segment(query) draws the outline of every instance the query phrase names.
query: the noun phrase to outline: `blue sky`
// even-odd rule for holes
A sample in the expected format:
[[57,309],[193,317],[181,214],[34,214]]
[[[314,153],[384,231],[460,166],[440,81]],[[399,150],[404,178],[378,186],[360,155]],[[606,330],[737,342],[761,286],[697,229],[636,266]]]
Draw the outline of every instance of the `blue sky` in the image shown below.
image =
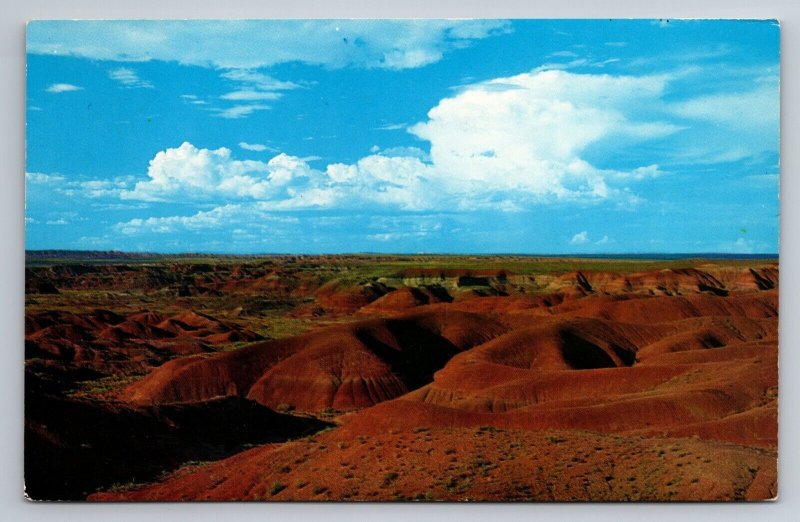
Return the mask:
[[174,252],[267,253],[387,252],[408,253],[769,253],[778,252],[779,122],[779,27],[773,21],[543,20],[443,20],[421,21],[296,20],[290,21],[40,21],[29,24],[27,42],[26,248]]

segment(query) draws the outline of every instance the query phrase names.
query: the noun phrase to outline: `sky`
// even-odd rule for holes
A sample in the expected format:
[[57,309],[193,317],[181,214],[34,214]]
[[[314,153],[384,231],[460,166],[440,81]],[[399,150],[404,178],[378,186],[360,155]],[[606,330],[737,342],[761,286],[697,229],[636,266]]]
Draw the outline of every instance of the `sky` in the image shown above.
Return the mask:
[[628,20],[348,20],[196,21],[33,21],[27,30],[26,248],[163,252],[256,253],[447,253],[596,254],[651,253],[777,253],[779,237],[779,26],[772,21]]

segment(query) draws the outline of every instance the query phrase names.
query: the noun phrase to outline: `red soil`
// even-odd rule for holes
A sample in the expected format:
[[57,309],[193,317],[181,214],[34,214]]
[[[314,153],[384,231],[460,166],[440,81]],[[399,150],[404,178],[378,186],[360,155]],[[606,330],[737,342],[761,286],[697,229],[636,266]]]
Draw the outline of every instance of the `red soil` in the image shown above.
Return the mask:
[[[188,404],[224,396],[238,396],[272,408],[319,414],[337,409],[339,427],[316,437],[253,449],[207,466],[183,468],[164,480],[127,491],[94,494],[92,500],[275,499],[341,499],[384,500],[398,498],[509,500],[670,500],[764,499],[776,496],[778,311],[777,268],[770,265],[745,269],[710,266],[627,274],[588,272],[538,276],[526,280],[503,270],[412,269],[399,274],[410,285],[395,289],[377,281],[361,285],[327,284],[316,289],[312,309],[342,317],[358,312],[356,318],[295,337],[259,342],[237,350],[172,359],[123,390],[121,398],[138,407]],[[192,312],[166,318],[102,317],[96,315],[31,316],[28,341],[47,352],[46,340],[56,335],[78,351],[88,338],[122,342],[129,338],[189,339],[207,343],[249,339],[236,325]],[[536,296],[522,291],[528,283],[539,285]],[[236,281],[248,281],[247,273],[237,271]]]
[[260,335],[229,322],[216,320],[212,317],[194,312],[184,312],[171,317],[148,311],[131,314],[126,317],[106,310],[94,310],[82,313],[51,311],[27,314],[25,320],[26,358],[41,358],[97,370],[106,373],[138,371],[148,370],[154,364],[160,364],[175,354],[183,355],[196,354],[212,351],[212,346],[261,339]]
[[225,395],[241,395],[273,408],[285,404],[304,411],[319,411],[329,408],[348,410],[366,407],[401,395],[423,384],[456,353],[481,343],[507,330],[500,322],[461,312],[434,312],[393,319],[367,320],[315,331],[295,338],[263,342],[234,351],[203,358],[181,359],[169,362],[142,380],[131,385],[124,394],[131,402],[153,404],[191,401]]
[[436,500],[691,500],[762,499],[776,496],[775,453],[687,438],[644,438],[636,436],[617,436],[581,431],[499,429],[486,426],[431,428],[422,425],[412,430],[372,431],[358,435],[339,429],[311,439],[254,449],[208,466],[183,468],[162,482],[121,493],[100,493],[90,496],[89,500],[391,500],[401,499]]

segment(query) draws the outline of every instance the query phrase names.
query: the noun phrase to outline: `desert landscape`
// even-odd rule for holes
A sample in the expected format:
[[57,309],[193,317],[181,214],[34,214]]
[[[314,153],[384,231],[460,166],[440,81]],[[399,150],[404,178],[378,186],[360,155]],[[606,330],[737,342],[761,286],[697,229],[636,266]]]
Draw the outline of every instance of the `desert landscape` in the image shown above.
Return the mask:
[[26,267],[25,360],[25,459],[27,495],[32,499],[319,501],[486,501],[765,500],[777,496],[778,261],[765,256],[680,257],[607,256],[580,258],[520,256],[331,255],[231,256],[125,254],[117,252],[28,251]]
[[778,498],[781,21],[773,19],[430,19],[412,18],[33,20],[26,26],[25,225],[25,493],[28,499],[100,502],[155,501],[484,501],[760,501]]

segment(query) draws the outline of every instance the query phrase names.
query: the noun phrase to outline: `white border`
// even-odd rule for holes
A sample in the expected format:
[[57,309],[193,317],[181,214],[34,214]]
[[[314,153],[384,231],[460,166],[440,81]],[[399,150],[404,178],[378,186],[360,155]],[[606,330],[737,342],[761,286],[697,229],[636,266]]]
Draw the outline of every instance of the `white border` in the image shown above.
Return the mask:
[[[800,4],[791,0],[737,1],[713,0],[613,0],[544,0],[533,3],[522,0],[330,0],[318,3],[311,0],[262,1],[252,0],[190,0],[186,1],[142,0],[119,2],[96,0],[2,0],[0,15],[0,144],[2,163],[0,202],[3,254],[0,258],[0,358],[0,400],[4,403],[0,442],[4,463],[0,472],[0,520],[94,521],[99,520],[191,520],[195,522],[218,520],[354,520],[497,520],[646,520],[650,521],[703,520],[796,520],[800,515],[798,478],[800,439],[797,416],[800,380],[792,374],[800,369],[797,347],[800,341],[798,247],[800,189],[796,180],[798,103],[798,50],[800,46]],[[406,504],[199,504],[104,504],[30,503],[22,498],[23,373],[24,257],[24,152],[25,22],[31,19],[174,18],[436,18],[778,18],[782,25],[781,275],[780,368],[780,426],[779,501],[749,504]]]

